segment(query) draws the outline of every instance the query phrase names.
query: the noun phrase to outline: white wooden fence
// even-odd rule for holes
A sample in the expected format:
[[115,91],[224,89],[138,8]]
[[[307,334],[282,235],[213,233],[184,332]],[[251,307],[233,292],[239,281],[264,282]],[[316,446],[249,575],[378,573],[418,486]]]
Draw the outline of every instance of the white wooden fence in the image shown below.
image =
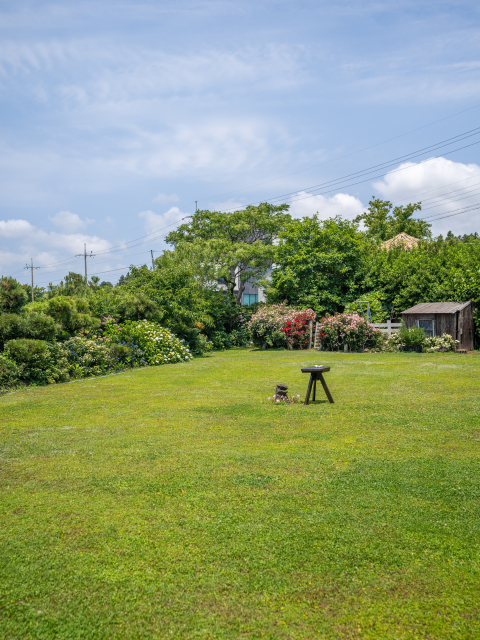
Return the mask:
[[385,323],[373,323],[373,326],[380,329],[383,333],[388,333],[389,337],[394,333],[398,332],[400,328],[403,325],[400,323],[393,323],[389,320]]

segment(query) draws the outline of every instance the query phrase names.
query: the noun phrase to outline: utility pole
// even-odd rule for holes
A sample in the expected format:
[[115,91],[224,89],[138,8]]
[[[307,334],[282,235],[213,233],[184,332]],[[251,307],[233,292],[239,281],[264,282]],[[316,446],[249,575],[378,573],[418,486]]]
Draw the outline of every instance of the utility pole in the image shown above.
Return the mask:
[[151,250],[152,266],[152,271],[156,270],[155,269],[154,258],[153,254],[153,250]]
[[41,267],[34,267],[33,264],[33,260],[31,257],[31,264],[29,267],[28,263],[25,267],[25,269],[31,269],[31,288],[32,302],[34,302],[34,284],[33,271],[34,269],[38,269]]
[[197,208],[197,202],[199,201],[195,201],[195,206],[196,204],[195,211],[196,213],[198,209]]
[[92,258],[96,256],[91,252],[89,253],[91,254],[87,254],[86,248],[86,244],[84,244],[84,253],[82,254],[76,254],[75,258],[76,257],[84,257],[85,271],[85,279],[87,283],[87,257]]

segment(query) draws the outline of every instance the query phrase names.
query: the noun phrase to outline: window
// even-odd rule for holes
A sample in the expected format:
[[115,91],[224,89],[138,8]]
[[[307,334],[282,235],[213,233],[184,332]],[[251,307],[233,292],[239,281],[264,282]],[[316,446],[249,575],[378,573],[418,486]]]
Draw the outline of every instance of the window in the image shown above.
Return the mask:
[[254,304],[258,302],[258,294],[243,294],[243,305],[250,305]]
[[435,333],[434,332],[434,320],[419,320],[417,321],[418,327],[422,328],[427,336],[428,337],[434,337]]

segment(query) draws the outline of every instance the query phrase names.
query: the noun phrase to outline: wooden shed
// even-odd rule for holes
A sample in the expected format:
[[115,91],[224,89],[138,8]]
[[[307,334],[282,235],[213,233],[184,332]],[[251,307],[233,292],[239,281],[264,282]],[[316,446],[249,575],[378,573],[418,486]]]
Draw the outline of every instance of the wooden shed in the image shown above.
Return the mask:
[[401,313],[402,319],[407,327],[419,326],[424,329],[428,336],[440,336],[445,333],[451,335],[455,340],[459,340],[458,348],[470,350],[475,349],[475,330],[473,314],[475,304],[471,301],[465,302],[453,302],[421,303]]

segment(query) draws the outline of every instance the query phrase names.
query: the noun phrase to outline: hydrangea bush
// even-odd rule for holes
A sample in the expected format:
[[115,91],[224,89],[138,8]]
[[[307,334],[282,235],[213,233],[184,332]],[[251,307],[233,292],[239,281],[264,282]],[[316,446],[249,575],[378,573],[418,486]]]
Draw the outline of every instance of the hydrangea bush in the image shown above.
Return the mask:
[[319,327],[324,345],[333,350],[338,350],[345,345],[347,345],[351,351],[362,350],[367,346],[382,346],[384,338],[381,330],[376,328],[362,317],[357,314],[342,313],[329,317],[322,318]]
[[66,349],[67,354],[67,358],[70,365],[70,374],[72,378],[77,378],[101,375],[109,370],[118,368],[122,368],[121,359],[116,353],[112,345],[107,341],[100,341],[89,339],[82,337],[75,337],[65,342],[62,346]]
[[103,332],[104,336],[110,337],[118,342],[128,345],[136,345],[143,351],[146,362],[150,365],[159,365],[184,361],[188,361],[193,358],[188,347],[168,330],[153,322],[145,320],[140,321],[126,321],[120,326],[113,323],[106,324]]
[[441,336],[427,337],[425,341],[426,352],[447,351],[455,351],[456,346],[459,344],[459,340],[454,340],[450,334],[444,334]]

